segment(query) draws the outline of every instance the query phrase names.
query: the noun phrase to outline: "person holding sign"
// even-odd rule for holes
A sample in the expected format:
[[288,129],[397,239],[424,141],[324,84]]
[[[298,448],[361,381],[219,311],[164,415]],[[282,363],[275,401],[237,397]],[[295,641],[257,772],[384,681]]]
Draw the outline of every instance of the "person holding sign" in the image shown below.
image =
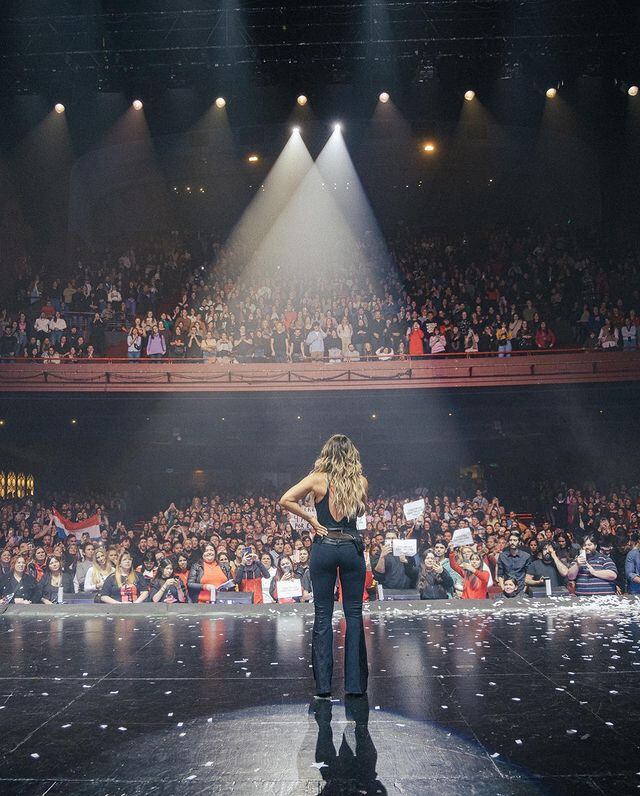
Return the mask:
[[[364,555],[364,543],[359,530],[363,523],[360,518],[365,514],[368,483],[362,472],[359,451],[348,437],[336,433],[324,445],[311,473],[286,492],[279,501],[283,508],[307,520],[315,532],[311,554],[310,567],[315,613],[312,641],[312,660],[317,699],[330,699],[333,668],[333,639],[332,620],[336,579],[339,572],[346,626],[345,653],[345,689],[348,694],[362,694],[366,692],[368,681],[368,666],[362,612],[366,567]],[[313,492],[317,516],[312,518],[298,502]]]
[[276,602],[281,604],[286,603],[300,602],[303,594],[301,579],[296,576],[291,559],[287,556],[283,555],[280,559],[276,571],[276,573],[271,582],[269,592],[272,599]]
[[[381,546],[379,558],[374,567],[374,575],[378,581],[384,588],[395,589],[415,589],[418,578],[418,571],[416,567],[414,556],[416,551],[415,546],[415,540],[399,540],[396,531],[387,531],[385,535],[385,543]],[[407,542],[413,542],[413,546],[408,549],[404,548]]]
[[479,554],[469,548],[459,548],[460,561],[456,561],[456,552],[451,549],[450,556],[450,562],[451,566],[463,579],[463,584],[462,599],[486,599],[490,573],[488,570],[483,569],[483,563]]

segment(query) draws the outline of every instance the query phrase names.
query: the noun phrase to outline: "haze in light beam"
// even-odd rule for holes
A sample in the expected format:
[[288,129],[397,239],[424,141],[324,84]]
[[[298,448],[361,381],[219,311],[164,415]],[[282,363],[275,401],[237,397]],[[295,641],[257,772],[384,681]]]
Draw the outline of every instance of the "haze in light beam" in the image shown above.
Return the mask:
[[385,241],[364,189],[355,168],[341,132],[335,129],[316,161],[316,167],[323,181],[334,189],[335,201],[354,238],[359,241],[366,241],[369,255],[386,261],[389,257]]
[[234,265],[246,266],[253,258],[265,237],[283,212],[305,177],[313,166],[313,160],[300,134],[292,133],[281,153],[227,240],[231,260]]

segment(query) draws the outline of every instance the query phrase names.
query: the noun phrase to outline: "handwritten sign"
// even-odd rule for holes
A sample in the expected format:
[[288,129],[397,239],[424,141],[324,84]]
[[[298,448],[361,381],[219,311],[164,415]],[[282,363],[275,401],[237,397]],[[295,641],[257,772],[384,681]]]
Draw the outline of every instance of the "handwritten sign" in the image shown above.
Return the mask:
[[290,599],[298,597],[302,597],[302,585],[300,579],[293,579],[289,580],[280,580],[277,584],[277,593],[278,599]]
[[394,556],[409,556],[407,557],[415,556],[417,552],[417,539],[394,539],[392,543],[392,552]]
[[455,548],[468,545],[473,545],[474,543],[472,533],[470,528],[466,527],[467,528],[460,528],[454,531],[451,544]]
[[423,497],[421,499],[403,504],[403,512],[405,517],[408,521],[415,520],[424,515],[425,507],[425,501]]

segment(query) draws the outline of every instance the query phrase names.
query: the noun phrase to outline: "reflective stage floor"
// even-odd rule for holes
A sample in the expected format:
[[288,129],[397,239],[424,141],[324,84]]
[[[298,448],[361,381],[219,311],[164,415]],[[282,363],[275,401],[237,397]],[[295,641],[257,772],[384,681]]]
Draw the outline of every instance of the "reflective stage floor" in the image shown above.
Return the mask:
[[640,781],[640,635],[638,603],[606,601],[594,608],[592,603],[551,607],[536,604],[520,610],[439,612],[420,604],[413,609],[374,608],[366,618],[371,676],[368,699],[345,703],[341,680],[342,624],[337,620],[335,701],[309,706],[313,687],[309,665],[312,617],[308,607],[284,611],[263,606],[260,611],[125,616],[126,607],[107,615],[38,611],[0,616],[0,794],[99,794],[103,796],[163,794],[440,794],[589,794],[637,792]]

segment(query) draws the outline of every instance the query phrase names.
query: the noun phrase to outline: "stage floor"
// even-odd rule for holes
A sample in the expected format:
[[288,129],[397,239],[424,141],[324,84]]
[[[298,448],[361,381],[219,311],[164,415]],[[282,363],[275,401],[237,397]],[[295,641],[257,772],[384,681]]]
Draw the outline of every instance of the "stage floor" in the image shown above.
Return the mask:
[[[265,606],[246,613],[129,615],[125,606],[107,615],[66,613],[63,607],[0,616],[0,794],[132,796],[154,794],[406,794],[618,794],[636,792],[640,783],[640,603],[606,600],[552,606],[534,601],[523,609],[432,611],[428,606],[375,608],[365,617],[371,674],[368,701],[344,702],[341,661],[335,671],[335,701],[309,709],[313,685],[309,665],[312,617],[308,609],[283,611]],[[337,654],[340,662],[343,627],[338,619]]]

